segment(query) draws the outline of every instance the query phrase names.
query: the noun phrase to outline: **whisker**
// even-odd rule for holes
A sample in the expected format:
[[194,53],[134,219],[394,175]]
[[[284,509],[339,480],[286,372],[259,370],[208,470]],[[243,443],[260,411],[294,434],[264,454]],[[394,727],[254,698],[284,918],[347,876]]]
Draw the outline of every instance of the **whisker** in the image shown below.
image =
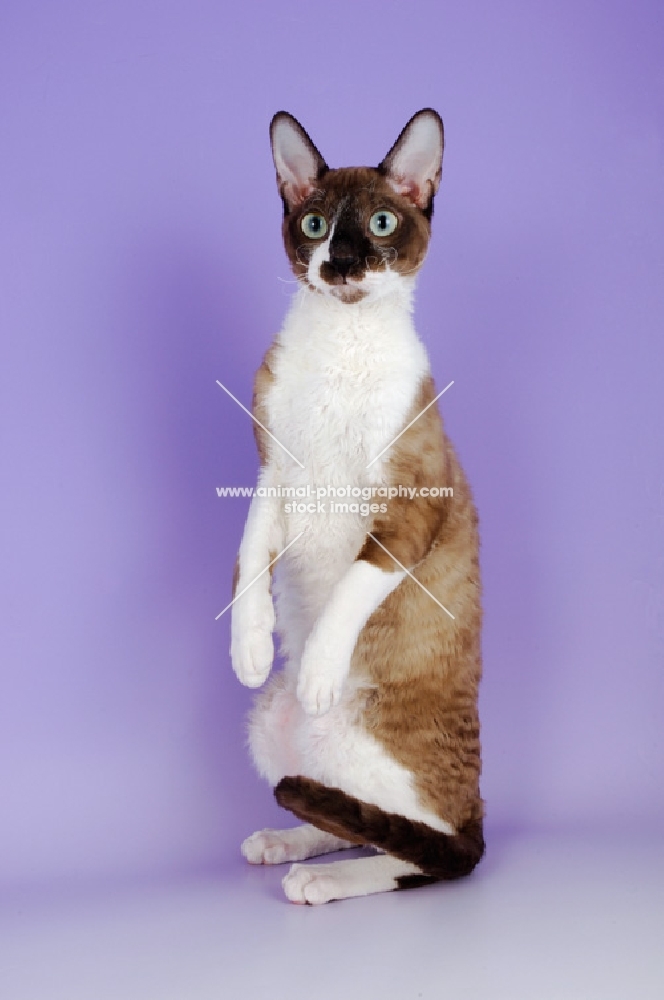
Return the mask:
[[404,271],[398,272],[403,276],[418,272],[421,266],[421,261],[420,264],[415,265],[413,268]]
[[308,260],[303,260],[300,255],[302,251],[302,253],[307,254],[309,248],[303,245],[299,245],[295,251],[295,255],[297,260],[300,265],[307,269],[310,261]]
[[398,258],[398,251],[393,247],[381,247],[380,250],[384,263],[394,263]]

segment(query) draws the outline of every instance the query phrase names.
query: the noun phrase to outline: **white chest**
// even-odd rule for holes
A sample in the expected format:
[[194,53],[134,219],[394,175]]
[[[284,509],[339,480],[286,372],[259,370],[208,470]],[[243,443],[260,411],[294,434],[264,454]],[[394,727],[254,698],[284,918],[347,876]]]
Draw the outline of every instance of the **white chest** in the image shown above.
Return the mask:
[[303,290],[295,299],[278,340],[272,387],[265,402],[270,432],[302,463],[302,468],[277,446],[273,446],[275,480],[279,486],[298,490],[299,496],[280,499],[284,542],[299,538],[278,563],[276,574],[278,615],[293,655],[297,652],[335,585],[357,556],[372,522],[369,502],[379,503],[381,498],[336,493],[319,501],[321,489],[349,488],[355,491],[385,484],[385,458],[372,462],[402,431],[428,367],[427,355],[415,332],[409,310],[390,300],[365,308],[327,301],[320,295]]
[[297,296],[279,338],[281,348],[277,358],[274,384],[267,403],[271,431],[301,461],[303,469],[283,455],[280,462],[283,481],[291,484],[342,485],[360,486],[381,481],[381,462],[366,467],[401,430],[429,364],[426,353],[415,332],[409,310],[390,300],[365,306],[326,301],[324,297],[308,291]]

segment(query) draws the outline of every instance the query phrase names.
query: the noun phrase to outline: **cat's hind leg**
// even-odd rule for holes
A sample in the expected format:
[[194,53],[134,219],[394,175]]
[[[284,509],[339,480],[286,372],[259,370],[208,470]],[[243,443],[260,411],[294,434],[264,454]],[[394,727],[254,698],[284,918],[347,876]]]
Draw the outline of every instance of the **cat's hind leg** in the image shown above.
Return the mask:
[[366,895],[419,885],[437,880],[426,875],[414,864],[386,854],[380,854],[375,856],[345,860],[323,864],[308,865],[294,864],[282,881],[286,897],[292,902],[318,904],[333,900]]
[[241,852],[251,864],[277,864],[286,862],[299,861],[355,846],[351,842],[321,830],[308,823],[297,827],[283,830],[266,829],[256,832],[246,839],[241,846]]
[[[310,822],[336,836],[343,836],[356,844],[371,845],[387,852],[383,857],[358,859],[333,865],[295,866],[283,882],[287,898],[301,902],[324,902],[331,899],[417,886],[434,881],[456,879],[469,875],[483,856],[484,844],[481,799],[477,801],[470,817],[455,831],[448,834],[398,814],[391,814],[373,804],[361,801],[339,789],[302,776],[289,776],[282,779],[275,788],[275,797],[281,806],[288,809],[303,821]],[[311,882],[316,883],[310,890],[305,887]]]

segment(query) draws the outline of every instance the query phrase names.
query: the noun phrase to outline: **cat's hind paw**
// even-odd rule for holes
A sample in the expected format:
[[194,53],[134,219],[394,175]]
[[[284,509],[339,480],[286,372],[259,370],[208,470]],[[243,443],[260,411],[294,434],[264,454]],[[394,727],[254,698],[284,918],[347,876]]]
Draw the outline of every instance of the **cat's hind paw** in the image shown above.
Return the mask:
[[320,904],[328,902],[343,895],[334,876],[325,872],[325,868],[332,867],[328,865],[321,866],[294,864],[281,882],[286,896],[291,902],[298,903]]
[[282,830],[264,829],[249,836],[241,845],[241,852],[250,864],[277,864],[304,860],[308,858],[348,848],[353,846],[350,842],[319,829],[310,824],[303,824],[298,826]]
[[241,852],[248,862],[252,864],[277,864],[293,860],[287,839],[284,835],[284,831],[265,829],[254,833],[244,840],[241,846]]

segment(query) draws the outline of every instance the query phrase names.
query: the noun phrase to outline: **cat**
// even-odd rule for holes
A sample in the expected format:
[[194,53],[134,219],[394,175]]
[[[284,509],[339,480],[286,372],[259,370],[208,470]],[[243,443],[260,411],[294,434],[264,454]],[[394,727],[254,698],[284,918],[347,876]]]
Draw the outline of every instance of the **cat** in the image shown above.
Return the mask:
[[[287,899],[297,903],[315,903],[452,879],[471,873],[484,853],[478,708],[481,611],[477,516],[469,486],[441,422],[427,354],[412,325],[413,290],[429,244],[434,198],[441,179],[444,136],[440,115],[427,107],[413,116],[378,167],[330,169],[300,123],[286,111],[275,114],[269,129],[283,211],[283,241],[298,287],[282,328],[268,350],[254,381],[253,414],[260,469],[235,568],[230,657],[240,682],[259,691],[249,718],[249,747],[258,772],[273,786],[277,802],[305,823],[297,828],[258,831],[243,842],[241,851],[251,864],[294,862],[282,882]],[[322,864],[299,864],[308,858],[360,845],[374,847],[373,855]],[[302,502],[308,488],[313,497],[332,486],[346,499],[347,509],[335,498]],[[285,665],[270,677],[275,624]]]

